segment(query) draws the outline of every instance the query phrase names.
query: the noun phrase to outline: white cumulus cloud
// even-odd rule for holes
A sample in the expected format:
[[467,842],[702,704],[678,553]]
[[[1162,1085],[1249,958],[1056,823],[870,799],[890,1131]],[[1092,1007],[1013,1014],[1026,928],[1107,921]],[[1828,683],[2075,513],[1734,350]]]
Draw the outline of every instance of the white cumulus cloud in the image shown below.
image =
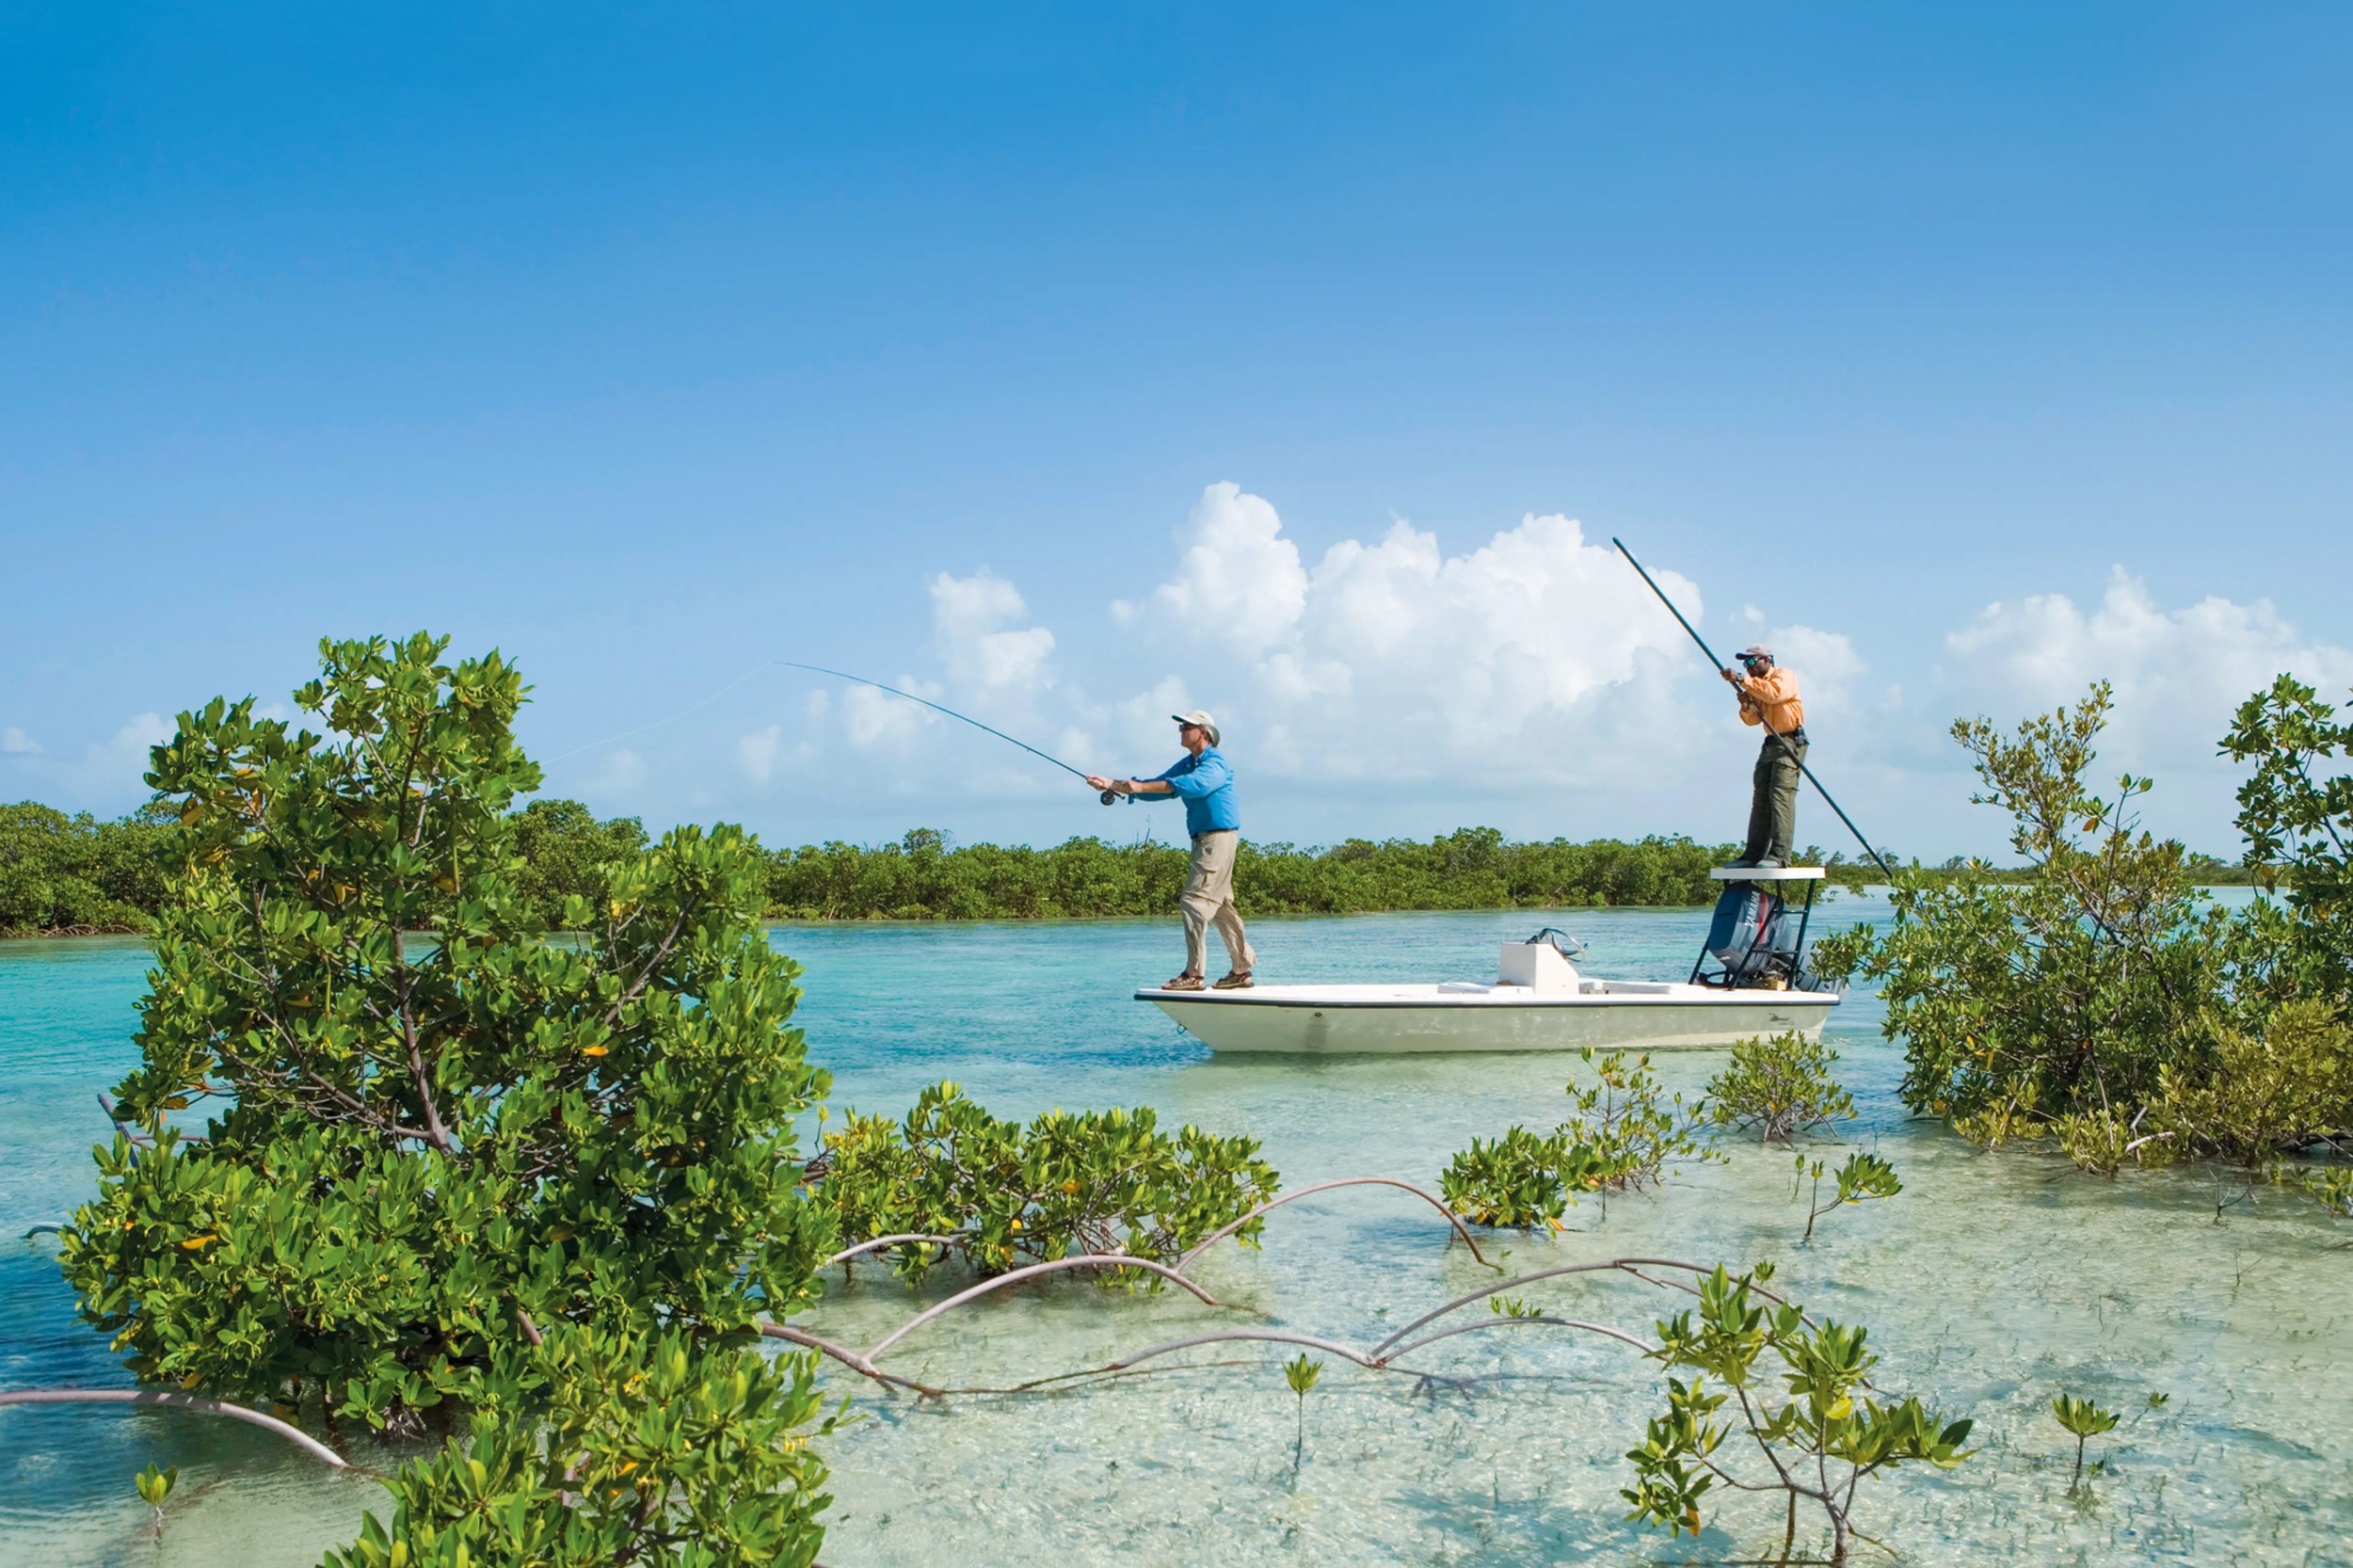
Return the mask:
[[1053,632],[1043,627],[1010,628],[1005,624],[1027,615],[1026,603],[1013,584],[985,568],[969,578],[958,578],[943,571],[930,579],[928,588],[933,607],[935,642],[952,680],[963,690],[1027,692],[1052,686],[1050,658],[1056,644]]
[[2305,634],[2266,600],[2243,603],[2216,596],[2173,608],[2159,603],[2144,583],[2119,566],[2097,604],[2088,610],[2059,592],[1993,604],[1945,639],[1936,706],[1939,712],[1985,712],[2004,724],[2079,699],[2095,680],[2111,682],[2115,701],[2093,783],[2104,786],[2120,771],[2146,773],[2158,784],[2144,814],[2146,824],[2212,853],[2235,853],[2233,794],[2244,770],[2216,753],[2238,704],[2283,672],[2295,674],[2338,702],[2353,683],[2353,650]]
[[[852,745],[862,750],[892,745],[901,748],[926,727],[939,722],[932,712],[898,696],[865,686],[852,686],[844,692],[839,704],[843,728]],[[929,698],[938,696],[939,688],[902,674],[895,682],[900,689]]]
[[[1176,575],[1154,590],[1153,602],[1171,616],[1244,654],[1259,653],[1287,638],[1297,625],[1305,609],[1310,584],[1295,543],[1282,536],[1280,520],[1273,504],[1228,481],[1209,485],[1176,536],[1183,549]],[[1114,616],[1124,621],[1136,615],[1136,606],[1125,600],[1113,604]]]
[[[1177,572],[1144,600],[1114,607],[1125,620],[1154,619],[1179,635],[1156,642],[1186,649],[1185,665],[1153,672],[1203,698],[1277,771],[1421,777],[1554,775],[1595,763],[1604,733],[1674,729],[1664,661],[1689,659],[1681,632],[1612,549],[1586,541],[1580,523],[1561,515],[1530,515],[1470,551],[1449,555],[1434,534],[1400,520],[1374,541],[1341,540],[1307,569],[1270,503],[1224,483],[1210,487],[1180,533]],[[1696,585],[1673,572],[1658,572],[1662,585],[1695,617],[1703,609]]]
[[1776,662],[1800,674],[1802,698],[1810,713],[1837,714],[1856,702],[1858,682],[1869,668],[1847,635],[1798,624],[1776,629],[1761,640],[1773,650]]
[[738,758],[744,773],[756,783],[767,784],[775,775],[776,762],[783,746],[783,732],[780,725],[770,725],[761,729],[744,734],[738,740]]
[[146,712],[132,716],[106,740],[88,746],[80,769],[88,782],[96,787],[137,785],[149,766],[151,748],[171,738],[175,728],[155,712]]
[[20,727],[0,727],[0,754],[39,754],[42,748]]
[[2107,680],[2116,689],[2116,732],[2157,752],[2209,759],[2237,703],[2281,673],[2294,673],[2336,696],[2353,681],[2353,650],[2309,637],[2282,616],[2267,600],[2246,604],[2215,596],[2173,610],[2158,604],[2143,583],[2119,566],[2097,606],[2088,613],[2063,593],[2032,596],[2013,603],[1995,602],[1945,640],[1949,677],[1991,691],[2006,709],[2046,709],[2079,697],[2093,680]]
[[625,795],[633,792],[647,781],[648,772],[644,758],[633,749],[617,748],[604,755],[590,785],[593,790]]

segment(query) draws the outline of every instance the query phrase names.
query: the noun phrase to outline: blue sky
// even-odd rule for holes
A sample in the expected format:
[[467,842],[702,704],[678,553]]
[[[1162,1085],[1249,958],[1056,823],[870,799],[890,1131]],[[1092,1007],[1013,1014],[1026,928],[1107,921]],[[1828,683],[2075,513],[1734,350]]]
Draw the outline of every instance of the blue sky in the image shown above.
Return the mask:
[[523,730],[557,791],[657,822],[728,817],[776,840],[879,839],[923,822],[975,839],[1138,831],[984,737],[867,711],[763,661],[791,657],[910,681],[1094,767],[1160,766],[1173,696],[1227,714],[1256,835],[1314,841],[1489,822],[1517,833],[1736,832],[1750,748],[1705,671],[1595,549],[1619,533],[1701,602],[1711,636],[1786,640],[1814,691],[1815,763],[1865,824],[1913,854],[1999,847],[1940,732],[1961,712],[2014,716],[2107,675],[2121,690],[2114,760],[2159,773],[2153,822],[2228,853],[2230,776],[2209,755],[2233,698],[2281,666],[2347,685],[2353,245],[2352,17],[2333,7],[1494,7],[688,8],[0,6],[0,796],[123,810],[157,722],[220,691],[279,699],[311,669],[318,636],[429,627],[519,658],[537,690]]

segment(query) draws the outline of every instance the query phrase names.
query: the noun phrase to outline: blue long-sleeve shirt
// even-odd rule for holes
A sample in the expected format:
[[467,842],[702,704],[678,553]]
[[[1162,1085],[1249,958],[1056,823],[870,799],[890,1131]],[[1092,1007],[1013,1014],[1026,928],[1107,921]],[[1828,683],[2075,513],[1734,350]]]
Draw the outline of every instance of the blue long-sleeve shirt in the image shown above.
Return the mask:
[[[1229,764],[1213,746],[1195,756],[1190,754],[1150,781],[1167,782],[1185,805],[1187,832],[1193,837],[1209,831],[1240,829],[1233,774]],[[1171,797],[1142,793],[1128,795],[1129,801],[1155,801]]]

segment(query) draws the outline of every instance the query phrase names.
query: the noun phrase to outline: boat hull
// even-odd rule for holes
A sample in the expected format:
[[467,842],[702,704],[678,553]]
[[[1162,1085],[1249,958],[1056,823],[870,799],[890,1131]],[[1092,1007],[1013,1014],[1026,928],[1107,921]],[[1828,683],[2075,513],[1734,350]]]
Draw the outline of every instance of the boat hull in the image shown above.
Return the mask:
[[1135,999],[1151,1002],[1189,1032],[1219,1053],[1361,1054],[1575,1050],[1584,1048],[1661,1049],[1725,1048],[1741,1039],[1792,1032],[1817,1040],[1838,994],[1756,990],[1724,991],[1691,985],[1660,984],[1606,993],[1544,994],[1501,987],[1458,995],[1435,986],[1303,986],[1195,993],[1139,990]]

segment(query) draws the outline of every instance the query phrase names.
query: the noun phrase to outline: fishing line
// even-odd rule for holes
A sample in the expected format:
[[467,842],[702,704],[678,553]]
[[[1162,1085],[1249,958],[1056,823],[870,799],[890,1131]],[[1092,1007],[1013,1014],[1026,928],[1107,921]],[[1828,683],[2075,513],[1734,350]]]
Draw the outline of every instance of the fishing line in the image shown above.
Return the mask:
[[[915,703],[984,731],[1084,780],[1090,776],[1081,770],[981,721],[913,694],[887,684],[835,669],[790,661],[775,661],[777,665],[822,674],[875,689]],[[1107,806],[1115,798],[1112,791],[1100,792],[1100,798]]]
[[[1621,540],[1613,536],[1611,543],[1628,562],[1692,639],[1713,667],[1720,671],[1725,668],[1702,636]],[[1801,773],[1893,883],[1896,873],[1803,761],[1799,759],[1798,765]]]
[[541,760],[543,767],[581,753],[640,735],[671,723],[711,704],[760,674],[763,666],[754,666],[750,671],[707,696],[666,717],[621,733],[577,746],[556,756]]

